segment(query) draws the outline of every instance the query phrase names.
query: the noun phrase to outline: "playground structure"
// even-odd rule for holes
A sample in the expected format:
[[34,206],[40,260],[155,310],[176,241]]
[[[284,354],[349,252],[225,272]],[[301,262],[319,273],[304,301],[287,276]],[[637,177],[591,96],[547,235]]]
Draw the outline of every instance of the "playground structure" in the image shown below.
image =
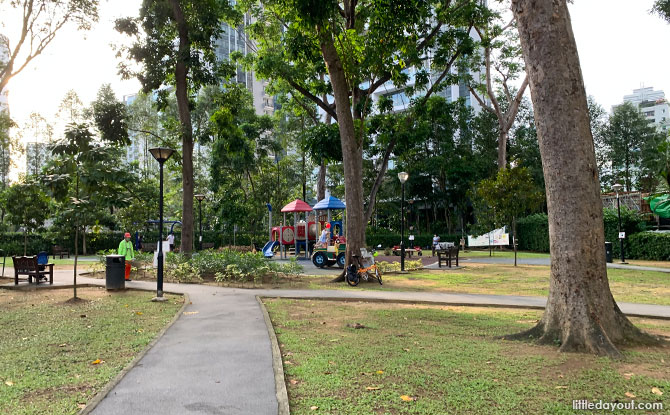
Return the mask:
[[[344,268],[346,257],[346,240],[343,233],[344,227],[343,221],[336,221],[332,220],[332,210],[340,210],[344,211],[346,207],[342,201],[337,198],[332,196],[328,196],[316,204],[313,209],[316,211],[327,211],[325,216],[320,218],[325,219],[326,227],[330,229],[330,240],[335,242],[325,247],[321,247],[315,248],[312,257],[313,264],[320,268],[337,264],[340,268]],[[319,222],[323,225],[323,219]]]
[[[326,223],[330,224],[331,240],[338,236],[344,242],[343,229],[344,231],[343,220],[332,220],[331,211],[339,209],[343,210],[345,206],[338,198],[328,197],[318,203],[313,208],[298,198],[282,208],[283,220],[279,226],[273,226],[272,217],[272,206],[267,204],[269,215],[269,240],[263,248],[263,255],[267,258],[274,258],[275,252],[279,251],[280,258],[288,258],[293,245],[293,253],[297,259],[304,252],[304,259],[308,259],[322,229],[326,227]],[[294,213],[294,226],[287,225],[286,213]],[[326,215],[317,215],[321,211],[326,211]],[[326,248],[316,248],[325,252]],[[304,213],[304,218],[299,217]],[[309,212],[314,212],[311,216]]]

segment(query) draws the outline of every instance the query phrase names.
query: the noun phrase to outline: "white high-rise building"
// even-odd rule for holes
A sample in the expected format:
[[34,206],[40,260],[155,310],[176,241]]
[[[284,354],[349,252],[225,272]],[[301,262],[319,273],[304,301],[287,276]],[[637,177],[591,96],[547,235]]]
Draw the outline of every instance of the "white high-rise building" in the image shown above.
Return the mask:
[[624,102],[629,102],[639,108],[641,112],[649,122],[654,124],[658,130],[666,132],[670,129],[670,106],[662,90],[654,91],[652,87],[642,87],[644,88],[634,89],[632,94],[624,96]]
[[[224,61],[228,61],[232,52],[240,52],[245,56],[251,52],[252,41],[245,32],[246,27],[253,22],[251,16],[247,14],[244,18],[244,23],[234,29],[226,23],[222,23],[222,34],[216,43],[216,47],[215,51],[217,59]],[[253,96],[253,104],[258,115],[272,115],[274,111],[274,100],[272,96],[266,93],[267,82],[256,78],[252,72],[248,72],[238,65],[235,80],[238,83],[244,84]]]

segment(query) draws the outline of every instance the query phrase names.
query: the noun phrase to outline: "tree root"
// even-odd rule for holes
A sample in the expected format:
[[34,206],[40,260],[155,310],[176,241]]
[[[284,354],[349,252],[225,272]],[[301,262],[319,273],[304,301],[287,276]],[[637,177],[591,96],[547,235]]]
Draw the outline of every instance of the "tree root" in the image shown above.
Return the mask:
[[584,326],[578,326],[570,329],[562,330],[555,324],[550,327],[543,320],[530,329],[522,332],[498,337],[500,339],[515,341],[527,341],[543,345],[557,345],[559,352],[580,353],[586,353],[618,359],[623,359],[623,355],[617,346],[629,347],[634,346],[668,346],[670,343],[664,339],[644,332],[630,323],[622,314],[622,321],[621,329],[623,333],[618,333],[622,339],[615,344],[597,321],[591,320]]

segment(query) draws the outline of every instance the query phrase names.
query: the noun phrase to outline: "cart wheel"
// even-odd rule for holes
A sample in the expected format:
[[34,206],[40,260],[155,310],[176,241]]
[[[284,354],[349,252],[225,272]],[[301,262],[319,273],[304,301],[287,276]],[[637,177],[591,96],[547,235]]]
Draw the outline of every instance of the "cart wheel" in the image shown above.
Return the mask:
[[346,256],[345,253],[340,253],[337,257],[337,263],[338,267],[343,269],[345,265],[346,260]]
[[312,259],[314,265],[319,268],[323,268],[326,264],[327,263],[327,259],[325,255],[321,252],[316,252],[318,253],[315,253]]

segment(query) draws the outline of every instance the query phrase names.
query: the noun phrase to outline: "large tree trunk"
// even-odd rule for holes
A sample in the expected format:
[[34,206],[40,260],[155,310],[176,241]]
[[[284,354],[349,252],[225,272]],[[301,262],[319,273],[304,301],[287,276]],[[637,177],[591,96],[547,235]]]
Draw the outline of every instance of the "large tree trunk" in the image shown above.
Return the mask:
[[499,126],[498,152],[498,156],[497,160],[498,170],[503,170],[507,168],[507,150],[508,134],[508,130],[503,129]]
[[621,356],[617,345],[639,342],[652,342],[656,340],[635,328],[617,306],[609,289],[604,252],[604,228],[599,182],[586,98],[576,45],[565,0],[512,0],[512,9],[517,19],[526,66],[530,79],[531,93],[546,185],[551,253],[551,276],[548,301],[542,320],[530,331],[507,337],[513,339],[532,338],[546,344],[560,343],[560,351],[586,352],[615,357]]
[[184,15],[179,0],[171,0],[173,16],[177,25],[179,37],[179,57],[175,67],[176,96],[181,127],[182,145],[182,180],[183,190],[182,213],[182,227],[180,252],[191,252],[193,247],[193,226],[194,222],[193,205],[194,184],[193,179],[193,137],[188,95],[188,86],[187,82],[188,68],[185,59],[190,58],[190,47],[188,30]]
[[[345,173],[346,229],[347,246],[346,253],[346,264],[351,263],[351,254],[360,255],[360,248],[365,246],[365,231],[366,225],[363,207],[362,162],[363,151],[361,142],[357,139],[352,111],[352,105],[349,98],[349,89],[343,66],[331,37],[322,34],[321,49],[329,74],[335,100],[343,157],[343,165]],[[354,108],[358,100],[354,92],[353,102]]]

